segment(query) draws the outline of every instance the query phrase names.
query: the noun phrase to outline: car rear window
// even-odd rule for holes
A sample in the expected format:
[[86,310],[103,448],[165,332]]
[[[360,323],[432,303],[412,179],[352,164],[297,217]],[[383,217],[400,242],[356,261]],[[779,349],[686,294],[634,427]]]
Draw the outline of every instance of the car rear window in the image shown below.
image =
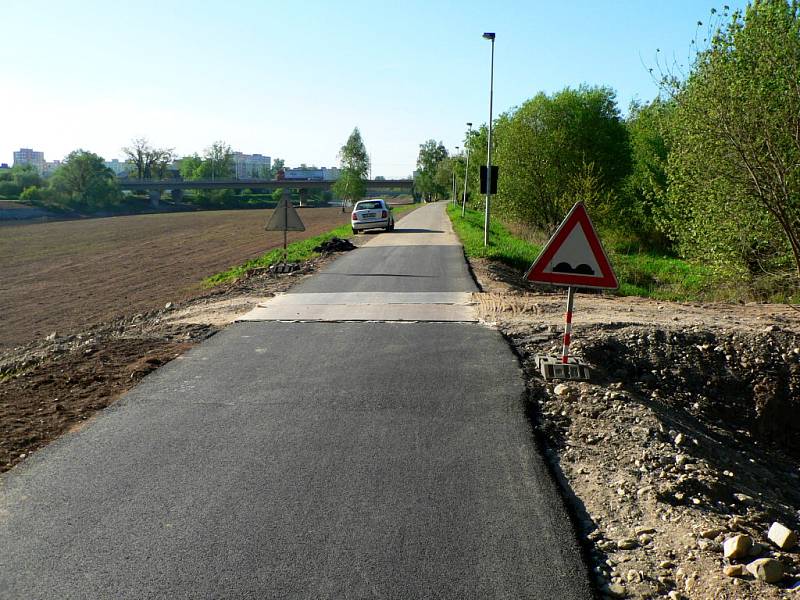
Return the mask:
[[363,201],[365,202],[360,202],[356,205],[355,210],[376,209],[383,209],[383,204],[379,201]]

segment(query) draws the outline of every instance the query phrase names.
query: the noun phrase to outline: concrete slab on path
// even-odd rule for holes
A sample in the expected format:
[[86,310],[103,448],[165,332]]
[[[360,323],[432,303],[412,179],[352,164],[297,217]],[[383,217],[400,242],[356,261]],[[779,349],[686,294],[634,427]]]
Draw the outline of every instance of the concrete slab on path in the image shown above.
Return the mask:
[[239,319],[241,321],[386,321],[443,322],[477,322],[471,293],[465,292],[344,292],[340,293],[299,293],[279,295],[267,302],[263,303]]

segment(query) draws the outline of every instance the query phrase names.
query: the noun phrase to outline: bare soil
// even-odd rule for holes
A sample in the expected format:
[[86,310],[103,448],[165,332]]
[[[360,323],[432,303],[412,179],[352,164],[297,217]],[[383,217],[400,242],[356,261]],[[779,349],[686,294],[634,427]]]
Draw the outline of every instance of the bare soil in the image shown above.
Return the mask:
[[[501,330],[517,352],[526,375],[530,418],[554,473],[565,491],[601,597],[716,599],[771,599],[800,597],[800,547],[781,551],[765,535],[774,521],[800,532],[800,312],[786,305],[672,303],[585,293],[576,294],[571,353],[593,367],[591,381],[545,381],[536,369],[535,355],[560,355],[566,295],[521,282],[521,273],[484,261],[472,261],[472,269],[485,292],[476,296],[484,321]],[[781,561],[786,575],[776,584],[722,574],[725,566],[751,563],[755,558],[773,558]],[[748,534],[755,544],[746,556],[729,560],[723,556],[723,542],[737,534]]]
[[[61,336],[78,332],[94,324],[139,312],[152,310],[169,302],[180,302],[199,294],[202,279],[282,245],[282,233],[263,231],[271,209],[152,214],[31,224],[1,224],[0,230],[0,351],[31,342],[56,332]],[[306,232],[289,234],[289,242],[320,234],[348,222],[349,215],[338,208],[299,208],[299,213],[306,227]]]

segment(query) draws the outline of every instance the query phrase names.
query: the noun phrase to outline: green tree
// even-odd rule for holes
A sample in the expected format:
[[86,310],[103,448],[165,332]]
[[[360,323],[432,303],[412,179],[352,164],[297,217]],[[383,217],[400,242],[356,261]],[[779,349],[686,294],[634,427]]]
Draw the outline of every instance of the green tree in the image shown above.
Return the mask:
[[216,141],[206,150],[203,162],[204,164],[204,175],[209,178],[214,179],[221,179],[233,177],[234,175],[233,153],[231,147],[223,141]]
[[94,209],[110,207],[119,202],[121,196],[114,172],[105,166],[103,158],[93,153],[80,149],[70,153],[50,179],[50,185],[55,202],[71,208],[85,208]]
[[43,183],[43,179],[36,169],[36,168],[31,165],[16,165],[11,168],[12,181],[22,189],[34,186],[41,186]]
[[206,149],[203,157],[196,154],[182,158],[180,162],[180,176],[187,180],[210,179],[221,179],[233,177],[234,173],[233,154],[230,146],[219,140]]
[[0,171],[0,196],[11,198],[18,198],[24,189],[31,187],[42,187],[43,181],[37,170],[31,165],[14,165],[11,169]]
[[671,183],[667,197],[670,231],[684,254],[699,256],[729,272],[737,272],[752,278],[785,278],[787,268],[800,273],[800,99],[800,3],[796,0],[757,0],[743,12],[734,12],[728,23],[717,30],[707,50],[699,53],[689,78],[673,87],[676,109],[668,171]]
[[370,160],[358,127],[355,127],[345,144],[341,148],[339,153],[340,167],[340,178],[334,183],[333,191],[336,196],[353,204],[363,198],[366,192],[366,181],[370,167]]
[[414,184],[417,191],[422,194],[426,201],[447,197],[449,187],[442,184],[441,178],[437,180],[437,173],[441,162],[448,158],[448,153],[443,143],[430,138],[420,146],[417,162],[417,170]]
[[664,250],[670,246],[661,226],[668,187],[667,164],[671,144],[669,140],[670,122],[675,110],[675,103],[657,98],[649,104],[632,103],[626,123],[630,142],[632,166],[631,171],[622,184],[617,209],[617,217],[620,221],[628,224],[628,230],[646,247]]
[[609,88],[581,86],[577,89],[565,89],[551,96],[540,93],[517,108],[498,117],[496,124],[496,139],[495,162],[501,170],[498,185],[497,208],[508,216],[544,230],[551,230],[559,223],[570,206],[578,199],[585,199],[595,214],[613,216],[613,192],[630,169],[630,156],[626,129],[621,119],[613,91]]
[[180,161],[180,167],[179,167],[181,178],[188,180],[194,180],[202,178],[202,167],[203,159],[195,153],[194,155],[183,157]]
[[174,150],[170,148],[156,148],[152,146],[146,138],[138,138],[131,141],[131,146],[127,146],[122,149],[133,169],[138,179],[160,179],[165,177],[168,165],[174,160]]
[[476,130],[472,130],[466,137],[464,142],[465,152],[469,151],[469,161],[467,177],[467,187],[468,203],[474,208],[484,205],[480,191],[480,167],[486,164],[486,156],[488,140],[488,127],[484,124]]
[[280,158],[276,158],[272,161],[268,177],[268,179],[276,179],[277,175],[280,170],[284,169],[285,165],[285,160]]

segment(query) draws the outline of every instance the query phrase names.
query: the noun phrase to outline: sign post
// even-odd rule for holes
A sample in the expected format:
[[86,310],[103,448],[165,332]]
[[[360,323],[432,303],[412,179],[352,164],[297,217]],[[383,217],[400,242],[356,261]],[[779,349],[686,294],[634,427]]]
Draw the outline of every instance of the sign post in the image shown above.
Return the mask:
[[277,205],[270,219],[265,227],[265,231],[283,231],[283,251],[284,249],[283,264],[284,268],[279,270],[279,272],[286,272],[287,252],[287,241],[288,231],[305,231],[304,225],[288,196],[284,196]]
[[569,351],[572,323],[572,315],[574,304],[574,287],[568,287],[567,308],[565,315],[565,329],[563,338],[562,355],[562,364],[568,364]]
[[562,352],[558,359],[546,356],[536,356],[537,366],[545,378],[589,379],[589,366],[569,357],[569,349],[571,338],[575,288],[618,289],[617,279],[583,203],[578,201],[572,208],[524,276],[527,281],[567,287],[567,307]]

